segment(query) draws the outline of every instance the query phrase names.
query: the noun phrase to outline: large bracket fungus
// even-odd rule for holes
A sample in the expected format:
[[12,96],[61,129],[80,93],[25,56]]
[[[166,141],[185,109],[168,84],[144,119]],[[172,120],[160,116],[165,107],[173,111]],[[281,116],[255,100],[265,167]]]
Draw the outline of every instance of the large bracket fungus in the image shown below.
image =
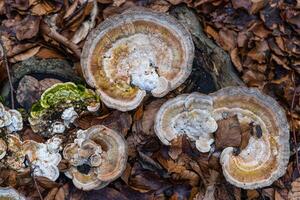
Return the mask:
[[233,148],[229,147],[223,150],[220,160],[225,178],[231,183],[239,187],[250,189],[259,188],[271,185],[276,180],[284,174],[288,163],[290,154],[289,137],[289,127],[285,113],[285,112],[274,99],[262,93],[257,89],[253,88],[237,87],[225,88],[211,94],[214,104],[214,118],[217,120],[234,115],[237,115],[239,122],[242,126],[246,124],[252,124],[261,128],[261,137],[251,136],[247,147],[240,152],[237,156],[233,155]]
[[187,79],[191,72],[194,55],[194,48],[192,38],[187,29],[171,16],[165,14],[152,12],[148,10],[132,10],[110,18],[101,23],[88,37],[83,49],[81,60],[82,71],[86,80],[89,85],[97,89],[102,101],[109,107],[124,111],[132,110],[139,105],[148,91],[155,97],[161,97],[180,85]]
[[254,88],[238,87],[227,87],[209,95],[202,95],[195,93],[188,95],[182,95],[170,100],[163,104],[156,116],[155,125],[155,132],[162,142],[167,145],[179,135],[184,134],[196,142],[197,149],[201,152],[206,152],[210,150],[210,145],[213,141],[213,133],[218,129],[217,121],[236,116],[241,127],[251,125],[259,129],[259,136],[254,134],[250,136],[249,141],[244,149],[237,155],[234,152],[234,147],[226,147],[221,154],[220,160],[225,178],[233,185],[247,189],[259,188],[271,185],[272,183],[284,174],[288,163],[290,151],[289,142],[289,127],[284,110],[278,104],[275,100]]
[[[100,106],[100,102],[98,96],[91,90],[84,87],[80,85],[77,85],[71,82],[65,83],[59,83],[54,85],[46,90],[42,95],[40,101],[33,105],[31,110],[30,115],[29,121],[34,132],[38,132],[47,137],[57,133],[63,133],[65,129],[69,127],[69,124],[74,122],[74,120],[79,116],[76,114],[86,110],[89,111],[94,112],[98,110]],[[59,120],[57,120],[57,115],[61,115]]]
[[64,148],[63,153],[64,158],[73,166],[66,172],[66,175],[72,179],[75,186],[80,189],[85,190],[99,189],[104,187],[111,182],[121,176],[126,167],[127,157],[127,146],[124,138],[116,132],[102,125],[96,125],[98,126],[93,126],[86,130],[79,130],[77,133],[77,137],[74,142],[69,144]]

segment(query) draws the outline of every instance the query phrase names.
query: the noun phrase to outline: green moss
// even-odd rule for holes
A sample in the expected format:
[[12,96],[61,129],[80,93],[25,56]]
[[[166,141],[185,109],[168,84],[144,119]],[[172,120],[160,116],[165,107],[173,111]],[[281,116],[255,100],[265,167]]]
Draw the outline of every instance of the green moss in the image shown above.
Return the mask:
[[86,88],[82,85],[77,85],[71,82],[65,83],[59,83],[54,85],[45,91],[42,95],[40,100],[32,106],[31,111],[31,117],[36,118],[40,118],[48,113],[52,113],[53,111],[62,110],[65,108],[73,106],[76,107],[85,107],[99,102],[99,97],[93,91]]

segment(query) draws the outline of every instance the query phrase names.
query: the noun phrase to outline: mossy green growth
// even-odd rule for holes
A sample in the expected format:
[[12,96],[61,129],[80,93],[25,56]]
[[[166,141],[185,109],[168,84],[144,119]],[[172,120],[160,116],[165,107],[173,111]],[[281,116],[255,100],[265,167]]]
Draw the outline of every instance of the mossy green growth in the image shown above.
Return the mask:
[[40,100],[32,106],[30,115],[34,118],[39,118],[47,113],[52,112],[58,108],[65,108],[76,105],[78,107],[85,107],[90,105],[94,105],[100,101],[98,95],[95,94],[95,92],[86,88],[82,85],[77,85],[71,82],[65,83],[59,83],[54,85],[46,90],[42,95]]

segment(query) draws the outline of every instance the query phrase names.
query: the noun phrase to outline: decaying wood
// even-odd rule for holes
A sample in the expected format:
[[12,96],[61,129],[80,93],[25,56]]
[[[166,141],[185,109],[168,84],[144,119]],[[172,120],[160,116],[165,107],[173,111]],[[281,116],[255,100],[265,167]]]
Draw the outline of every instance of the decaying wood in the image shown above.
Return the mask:
[[194,12],[190,9],[185,6],[178,6],[171,10],[170,14],[174,16],[189,29],[192,34],[196,49],[198,49],[201,53],[202,58],[198,56],[194,59],[201,59],[200,63],[202,64],[203,69],[208,71],[211,76],[213,77],[216,88],[217,89],[228,86],[243,85],[244,84],[237,75],[231,63],[229,55],[220,47],[218,46],[210,39],[207,36],[203,31],[202,26],[199,21],[200,20]]
[[[58,59],[43,59],[31,58],[29,59],[24,61],[16,64],[11,67],[11,81],[12,85],[17,87],[19,86],[17,86],[20,80],[26,75],[39,74],[43,74],[53,76],[58,78],[62,78],[65,81],[71,81],[79,83],[83,80],[77,76],[74,72],[71,66],[67,61]],[[7,101],[9,94],[9,83],[6,83],[1,89],[0,93],[4,98]],[[9,102],[6,103],[10,104]]]

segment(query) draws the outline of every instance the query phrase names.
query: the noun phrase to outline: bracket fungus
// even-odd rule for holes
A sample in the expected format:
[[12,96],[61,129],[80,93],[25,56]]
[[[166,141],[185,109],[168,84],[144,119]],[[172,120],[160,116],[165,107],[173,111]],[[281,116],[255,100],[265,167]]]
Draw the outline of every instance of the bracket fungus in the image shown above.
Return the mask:
[[[59,83],[54,85],[46,90],[42,95],[40,101],[34,104],[31,109],[29,121],[33,131],[43,134],[43,136],[48,137],[54,134],[59,133],[63,133],[66,128],[68,128],[71,123],[78,117],[79,113],[86,110],[91,112],[95,112],[99,109],[100,105],[99,97],[91,90],[86,88],[83,86],[75,84],[71,82],[65,83]],[[61,121],[57,121],[57,115],[61,113]]]
[[23,128],[23,121],[22,116],[19,111],[12,109],[5,109],[5,108],[1,102],[0,104],[0,130],[5,130],[9,133],[10,133],[22,130]]
[[169,100],[162,105],[156,116],[154,129],[156,133],[159,138],[165,145],[169,145],[172,140],[181,135],[186,135],[192,140],[196,142],[197,149],[201,152],[209,152],[211,148],[210,146],[214,141],[213,134],[217,129],[217,125],[216,121],[212,118],[213,102],[211,97],[197,93],[193,93],[189,95],[185,94],[181,95]]
[[179,86],[187,79],[191,72],[194,55],[194,47],[191,35],[186,28],[171,16],[161,13],[157,13],[143,9],[141,10],[131,10],[124,13],[107,19],[94,30],[90,33],[84,46],[81,58],[81,63],[83,74],[88,84],[97,89],[102,101],[109,107],[124,111],[135,109],[140,104],[147,92],[151,92],[154,97],[161,97]]
[[28,158],[33,166],[34,168],[33,174],[34,172],[35,176],[42,176],[46,177],[51,180],[54,181],[59,177],[59,173],[58,164],[59,164],[61,160],[61,156],[59,152],[61,149],[61,145],[62,141],[60,138],[54,137],[50,139],[44,144],[45,143],[39,143],[32,140],[28,140],[24,141],[22,147],[24,154],[28,156]]
[[0,200],[25,200],[26,198],[13,188],[9,187],[0,187]]
[[124,138],[116,132],[102,125],[95,125],[86,130],[79,130],[77,133],[77,138],[71,143],[66,146],[63,151],[63,156],[72,166],[66,173],[67,176],[72,179],[75,186],[80,189],[85,190],[99,189],[104,187],[111,182],[121,176],[126,167],[127,157],[127,146]]
[[24,160],[25,160],[25,156],[23,153],[22,146],[22,142],[18,136],[19,135],[12,134],[8,134],[7,137],[7,153],[5,157],[3,157],[1,161],[2,161],[10,168],[16,171],[20,172],[24,171],[25,167]]
[[195,141],[197,149],[201,152],[208,152],[214,139],[214,133],[218,128],[217,121],[236,116],[239,124],[242,127],[253,125],[259,133],[250,135],[249,140],[239,154],[234,153],[234,147],[227,147],[221,152],[220,160],[225,178],[234,185],[246,189],[253,189],[268,186],[284,174],[288,163],[290,153],[289,140],[289,127],[284,110],[278,104],[274,99],[262,93],[257,89],[253,88],[239,87],[227,87],[209,95],[202,95],[195,93],[181,95],[168,101],[161,107],[156,116],[155,125],[155,131],[157,135],[164,144],[169,145],[171,140],[175,139],[179,135],[185,134],[191,139]]
[[290,154],[289,137],[289,127],[285,113],[283,109],[274,99],[262,93],[257,89],[253,88],[239,87],[231,87],[222,89],[212,94],[214,111],[213,115],[216,120],[219,120],[233,115],[237,115],[239,122],[241,126],[250,124],[251,123],[261,128],[261,136],[252,135],[247,146],[237,155],[233,155],[233,148],[231,147],[225,148],[221,154],[220,160],[225,178],[232,184],[245,189],[250,189],[259,188],[271,185],[276,180],[284,174],[288,163]]
[[20,139],[17,135],[9,134],[7,136],[7,143],[4,143],[7,145],[6,152],[9,152],[0,159],[4,165],[14,170],[19,172],[23,172],[26,168],[25,161],[27,156],[33,168],[33,172],[35,176],[42,176],[54,181],[59,177],[59,172],[58,165],[61,160],[61,156],[59,152],[61,149],[61,145],[62,141],[59,137],[54,137],[50,139],[45,143],[39,143],[32,140],[27,140],[23,142]]

